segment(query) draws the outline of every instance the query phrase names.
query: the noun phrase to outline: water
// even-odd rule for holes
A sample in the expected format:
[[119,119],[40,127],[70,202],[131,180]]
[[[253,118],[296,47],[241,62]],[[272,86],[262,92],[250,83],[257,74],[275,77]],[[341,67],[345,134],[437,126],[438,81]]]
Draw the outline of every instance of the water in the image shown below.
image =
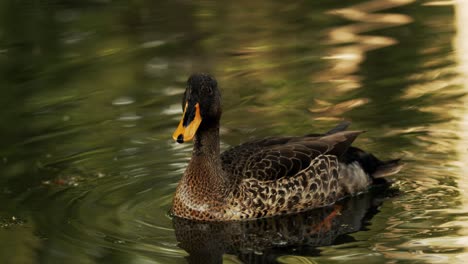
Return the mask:
[[[468,259],[468,183],[464,178],[468,170],[468,101],[467,97],[468,41],[465,19],[468,8],[464,2],[395,0],[353,1],[301,1],[294,3],[259,1],[226,2],[222,1],[96,1],[74,3],[67,1],[1,1],[0,6],[0,189],[0,260],[4,263],[185,263],[189,262],[271,263],[458,263]],[[176,145],[170,137],[181,115],[180,103],[185,81],[191,72],[210,72],[218,78],[223,94],[222,145],[223,149],[249,139],[272,135],[299,135],[327,130],[343,119],[353,121],[352,128],[367,130],[355,143],[385,159],[403,157],[406,167],[396,176],[392,189],[384,192],[378,190],[311,213],[246,223],[198,224],[168,217],[172,196],[190,156],[191,144]]]

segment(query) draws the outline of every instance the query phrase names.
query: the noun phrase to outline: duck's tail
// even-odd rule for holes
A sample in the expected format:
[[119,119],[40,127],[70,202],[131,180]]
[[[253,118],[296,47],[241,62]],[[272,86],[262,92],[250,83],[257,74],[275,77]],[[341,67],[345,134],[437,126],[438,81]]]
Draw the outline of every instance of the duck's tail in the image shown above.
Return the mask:
[[349,147],[345,154],[341,157],[341,161],[345,164],[352,164],[357,162],[365,173],[372,179],[373,184],[379,184],[387,182],[385,177],[396,174],[400,171],[403,166],[400,159],[395,159],[386,161],[382,161],[377,158],[372,154],[366,152],[358,148],[354,147]]
[[[351,194],[353,190],[359,190],[364,188],[369,184],[384,184],[389,181],[385,178],[388,176],[393,175],[399,172],[403,166],[400,159],[396,159],[383,161],[373,155],[353,146],[349,146],[346,150],[340,157],[340,174],[342,175],[346,185],[349,185]],[[326,136],[345,131],[351,123],[347,121],[343,121],[335,127],[324,134],[311,134],[311,136]]]
[[[400,159],[395,159],[386,161],[382,161],[377,158],[372,154],[366,152],[358,148],[350,146],[342,156],[340,161],[346,165],[358,163],[362,169],[367,175],[371,177],[374,183],[384,181],[383,177],[384,178],[388,176],[393,175],[399,172],[403,166]],[[352,122],[347,121],[343,121],[332,129],[328,131],[325,135],[329,135],[340,132],[345,131]]]
[[381,161],[382,164],[378,166],[376,171],[372,174],[370,175],[375,179],[382,178],[393,175],[399,172],[403,166],[403,165],[400,161],[402,160],[400,159],[392,159],[394,160],[382,161],[384,162]]

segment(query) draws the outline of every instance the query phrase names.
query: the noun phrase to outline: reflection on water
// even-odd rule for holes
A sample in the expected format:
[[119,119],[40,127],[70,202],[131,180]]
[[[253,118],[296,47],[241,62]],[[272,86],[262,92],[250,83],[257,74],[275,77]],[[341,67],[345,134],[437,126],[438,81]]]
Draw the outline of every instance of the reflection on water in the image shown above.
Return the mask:
[[346,237],[345,235],[362,229],[377,211],[382,202],[382,197],[377,198],[375,192],[342,201],[333,206],[314,210],[304,213],[244,222],[213,223],[192,221],[178,218],[173,218],[176,237],[179,242],[179,246],[189,253],[187,259],[189,263],[222,263],[223,254],[234,254],[244,263],[268,263],[283,255],[294,255],[315,256],[321,254],[317,247],[340,244],[354,241],[353,237]]
[[328,33],[330,39],[330,43],[337,46],[328,51],[330,55],[323,58],[333,60],[333,67],[325,73],[319,73],[318,78],[324,78],[336,82],[337,88],[347,90],[361,87],[360,81],[361,77],[356,75],[360,65],[366,59],[366,53],[374,49],[378,49],[397,44],[399,40],[387,36],[377,35],[363,35],[366,33],[389,27],[394,27],[404,25],[412,22],[412,18],[404,14],[387,13],[381,12],[396,7],[411,4],[414,0],[374,0],[329,11],[328,13],[355,22],[347,25],[331,29]]
[[[465,2],[373,0],[352,2],[306,1],[292,3],[257,1],[229,3],[224,1],[181,2],[177,1],[99,1],[39,3],[3,0],[0,4],[0,127],[0,259],[6,263],[182,263],[202,257],[210,250],[209,258],[228,263],[252,262],[317,263],[353,262],[456,263],[467,258],[467,184],[465,179],[467,159],[466,57]],[[403,157],[407,167],[395,178],[394,187],[400,190],[397,196],[383,200],[371,194],[344,200],[340,208],[332,207],[299,215],[250,222],[208,225],[170,218],[167,214],[175,187],[190,157],[191,146],[174,144],[170,136],[180,115],[180,98],[186,78],[192,71],[209,71],[217,77],[223,93],[222,147],[226,148],[251,138],[273,135],[297,135],[324,131],[341,119],[352,120],[352,128],[369,131],[355,143],[385,159]]]

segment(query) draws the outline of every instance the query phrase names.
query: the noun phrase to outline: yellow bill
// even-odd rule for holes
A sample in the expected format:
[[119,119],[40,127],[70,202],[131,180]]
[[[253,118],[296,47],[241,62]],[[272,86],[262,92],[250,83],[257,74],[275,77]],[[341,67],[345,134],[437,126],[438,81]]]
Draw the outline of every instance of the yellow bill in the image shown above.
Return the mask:
[[195,135],[198,128],[202,120],[200,113],[199,103],[196,103],[194,108],[189,107],[187,102],[184,109],[183,115],[179,124],[177,128],[173,134],[173,139],[179,143],[183,143],[183,142],[192,140]]

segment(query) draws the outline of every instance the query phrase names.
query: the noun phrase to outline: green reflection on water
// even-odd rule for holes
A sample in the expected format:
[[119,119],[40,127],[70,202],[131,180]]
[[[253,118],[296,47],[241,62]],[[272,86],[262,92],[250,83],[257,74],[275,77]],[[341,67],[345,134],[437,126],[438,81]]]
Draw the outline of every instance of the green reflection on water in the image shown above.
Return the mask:
[[[60,1],[45,2],[3,1],[0,5],[0,150],[0,216],[1,258],[10,263],[127,263],[133,261],[167,263],[183,263],[187,254],[178,247],[171,220],[167,215],[174,189],[190,154],[190,145],[176,146],[170,137],[180,114],[180,99],[187,76],[193,71],[207,71],[215,74],[222,88],[224,109],[222,135],[224,148],[252,138],[273,135],[297,135],[326,130],[341,119],[352,120],[354,129],[368,130],[356,143],[384,158],[404,157],[408,164],[395,183],[403,193],[385,202],[365,230],[353,234],[354,242],[321,248],[319,254],[301,257],[285,255],[276,260],[287,263],[306,261],[328,262],[369,259],[377,263],[390,259],[431,262],[466,250],[465,246],[452,244],[460,226],[443,227],[444,223],[453,222],[467,213],[460,209],[459,170],[456,164],[456,144],[464,144],[453,131],[464,112],[464,91],[456,66],[452,43],[455,32],[452,6],[427,6],[425,1],[408,2],[391,10],[391,1],[341,3],[320,1],[291,3],[260,1],[226,2],[83,1],[79,3]],[[355,17],[350,10],[381,14],[369,20]],[[434,237],[449,241],[447,245],[416,244]],[[335,32],[351,33],[362,37],[337,40]],[[236,263],[237,257],[225,254],[224,261]],[[402,15],[395,20],[383,15],[389,13]]]

